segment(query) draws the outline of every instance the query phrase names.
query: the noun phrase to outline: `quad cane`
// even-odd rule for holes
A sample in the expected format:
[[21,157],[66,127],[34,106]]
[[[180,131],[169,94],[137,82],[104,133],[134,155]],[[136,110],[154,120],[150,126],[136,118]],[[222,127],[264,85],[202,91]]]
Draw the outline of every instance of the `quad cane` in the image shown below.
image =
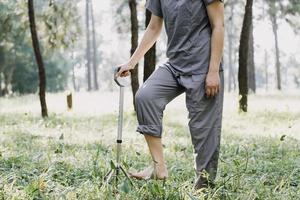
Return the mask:
[[118,184],[118,181],[119,177],[121,171],[130,182],[133,186],[133,183],[129,177],[129,176],[125,170],[121,165],[120,161],[121,151],[122,137],[123,119],[123,115],[124,95],[124,88],[128,83],[127,84],[124,82],[124,78],[120,77],[116,77],[117,72],[121,69],[118,66],[114,71],[114,80],[120,88],[119,99],[119,107],[118,124],[118,128],[116,144],[116,162],[115,164],[112,160],[111,163],[111,168],[110,170],[105,177],[106,182],[108,183],[113,179],[111,178],[115,177],[116,185]]

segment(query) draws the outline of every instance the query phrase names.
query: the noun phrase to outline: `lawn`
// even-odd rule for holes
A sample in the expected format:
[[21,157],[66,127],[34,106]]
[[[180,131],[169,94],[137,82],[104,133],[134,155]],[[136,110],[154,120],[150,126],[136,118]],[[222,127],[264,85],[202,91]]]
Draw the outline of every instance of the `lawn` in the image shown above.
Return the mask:
[[[74,102],[74,111],[66,111],[64,101],[64,94],[48,94],[50,117],[44,120],[39,117],[38,99],[33,95],[0,99],[0,199],[126,199],[130,200],[151,199],[236,199],[247,200],[262,199],[279,200],[300,199],[300,96],[276,94],[249,96],[249,112],[245,114],[237,112],[237,97],[232,94],[226,94],[224,106],[224,116],[217,184],[215,188],[204,191],[192,191],[192,184],[194,179],[193,160],[193,150],[187,124],[187,115],[183,95],[170,104],[165,112],[163,142],[170,178],[165,182],[152,180],[148,181],[141,181],[133,180],[133,186],[122,176],[116,187],[114,183],[106,184],[103,180],[105,175],[111,167],[111,160],[115,160],[115,140],[117,124],[117,93],[103,94],[91,93],[93,94],[76,94]],[[137,122],[130,101],[130,94],[127,99],[124,126],[124,139],[122,157],[123,165],[127,170],[140,169],[151,162],[142,134],[135,132]]]

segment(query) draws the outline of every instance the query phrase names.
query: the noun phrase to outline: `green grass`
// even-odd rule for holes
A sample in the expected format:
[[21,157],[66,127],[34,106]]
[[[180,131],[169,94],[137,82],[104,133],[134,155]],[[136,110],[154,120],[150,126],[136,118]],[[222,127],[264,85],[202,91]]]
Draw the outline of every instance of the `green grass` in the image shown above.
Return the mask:
[[[123,177],[119,180],[118,185],[105,183],[103,179],[111,166],[111,160],[115,160],[115,141],[117,118],[115,114],[100,116],[84,117],[59,114],[52,114],[48,119],[44,120],[33,114],[7,113],[0,116],[0,199],[130,199],[168,199],[172,200],[181,199],[264,199],[277,200],[300,199],[300,141],[290,133],[297,135],[295,127],[299,123],[300,113],[271,109],[260,111],[253,111],[246,114],[225,110],[221,143],[221,150],[216,188],[196,192],[191,189],[194,178],[193,161],[193,151],[187,126],[185,120],[172,120],[172,115],[178,111],[168,111],[164,123],[164,133],[163,140],[170,177],[165,183],[158,181],[133,181],[134,187]],[[124,127],[124,140],[122,158],[125,169],[140,169],[151,161],[142,135],[135,132],[136,122],[135,115],[126,111]]]

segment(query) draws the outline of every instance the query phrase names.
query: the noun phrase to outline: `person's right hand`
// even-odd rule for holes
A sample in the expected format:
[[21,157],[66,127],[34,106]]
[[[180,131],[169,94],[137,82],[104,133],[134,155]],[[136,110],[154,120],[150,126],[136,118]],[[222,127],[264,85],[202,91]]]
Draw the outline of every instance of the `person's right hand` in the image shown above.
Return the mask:
[[117,72],[119,73],[116,73],[116,77],[120,76],[121,77],[125,77],[130,75],[130,70],[134,69],[134,66],[128,63],[120,65],[117,67],[121,69]]

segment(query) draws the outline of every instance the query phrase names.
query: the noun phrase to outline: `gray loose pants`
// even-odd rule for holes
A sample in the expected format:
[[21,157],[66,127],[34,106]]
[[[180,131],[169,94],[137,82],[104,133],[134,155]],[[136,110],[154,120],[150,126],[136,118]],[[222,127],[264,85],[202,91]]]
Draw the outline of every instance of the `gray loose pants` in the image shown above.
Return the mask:
[[179,75],[167,62],[157,68],[138,90],[136,94],[135,99],[138,122],[137,132],[144,134],[148,134],[157,137],[161,137],[162,133],[162,124],[163,112],[167,104],[176,97],[184,92],[186,93],[186,104],[189,114],[189,127],[195,154],[195,169],[198,176],[205,170],[209,174],[210,180],[214,180],[217,172],[220,143],[220,138],[222,122],[223,99],[224,91],[224,82],[223,71],[219,71],[220,77],[221,90],[215,97],[207,98],[205,94],[205,84],[206,74],[186,75]]

